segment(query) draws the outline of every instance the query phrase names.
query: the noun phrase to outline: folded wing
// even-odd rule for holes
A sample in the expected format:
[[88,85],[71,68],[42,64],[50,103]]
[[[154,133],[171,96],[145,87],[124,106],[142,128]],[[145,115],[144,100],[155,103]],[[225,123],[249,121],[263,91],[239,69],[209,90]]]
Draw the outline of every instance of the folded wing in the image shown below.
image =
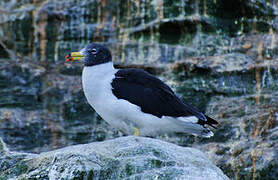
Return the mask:
[[213,127],[218,122],[206,116],[193,107],[184,102],[183,100],[176,96],[174,92],[164,83],[159,79],[152,75],[142,70],[138,69],[120,69],[115,75],[115,79],[111,83],[112,87],[112,91],[115,96],[119,99],[123,99],[135,104],[140,107],[143,112],[151,114],[160,118],[163,116],[180,117],[185,117],[194,116],[199,119],[198,124],[202,125],[207,124]]

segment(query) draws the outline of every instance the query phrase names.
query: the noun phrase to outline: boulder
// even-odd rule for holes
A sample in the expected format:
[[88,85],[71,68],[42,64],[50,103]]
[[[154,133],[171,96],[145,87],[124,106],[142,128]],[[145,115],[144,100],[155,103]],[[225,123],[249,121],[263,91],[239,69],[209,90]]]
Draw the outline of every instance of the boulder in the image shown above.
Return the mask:
[[[0,176],[4,178],[33,179],[106,179],[160,179],[189,179],[224,180],[229,178],[217,167],[200,151],[196,149],[182,147],[169,143],[154,139],[141,137],[128,136],[102,142],[96,142],[88,144],[69,146],[65,148],[39,154],[33,154],[10,152],[6,151],[5,148],[1,148],[0,167]],[[0,147],[4,147],[2,140]]]

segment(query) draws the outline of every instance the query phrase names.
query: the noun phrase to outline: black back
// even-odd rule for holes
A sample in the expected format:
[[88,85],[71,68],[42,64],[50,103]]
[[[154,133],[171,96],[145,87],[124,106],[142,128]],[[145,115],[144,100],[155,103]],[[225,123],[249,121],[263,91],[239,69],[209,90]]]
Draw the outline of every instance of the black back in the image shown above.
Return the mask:
[[167,116],[178,117],[195,116],[199,119],[206,121],[206,117],[200,112],[198,110],[182,101],[179,97],[177,97],[171,89],[165,84],[160,80],[154,76],[142,70],[138,69],[121,69],[115,74],[115,78],[112,82],[112,91],[115,96],[119,99],[123,99],[135,104],[140,107],[143,112],[151,114],[158,117]]

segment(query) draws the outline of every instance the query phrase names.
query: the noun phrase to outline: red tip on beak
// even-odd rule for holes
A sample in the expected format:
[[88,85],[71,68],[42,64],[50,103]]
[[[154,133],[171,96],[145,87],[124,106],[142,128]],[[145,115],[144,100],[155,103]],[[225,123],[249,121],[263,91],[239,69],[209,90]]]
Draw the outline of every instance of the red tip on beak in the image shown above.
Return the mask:
[[65,57],[65,61],[68,62],[73,61],[73,57],[72,59],[71,54],[67,54]]

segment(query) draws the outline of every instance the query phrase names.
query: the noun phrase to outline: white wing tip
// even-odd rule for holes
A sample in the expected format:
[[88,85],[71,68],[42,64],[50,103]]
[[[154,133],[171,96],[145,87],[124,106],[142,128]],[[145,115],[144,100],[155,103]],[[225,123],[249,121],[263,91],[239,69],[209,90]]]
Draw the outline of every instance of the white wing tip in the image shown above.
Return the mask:
[[191,134],[195,136],[206,138],[210,138],[215,135],[214,134],[210,129],[204,127],[205,129],[204,128],[201,132],[195,133],[197,132],[191,133]]
[[206,133],[204,130],[201,134],[201,137],[208,138],[212,137],[213,135],[214,137],[214,133],[210,130],[206,129]]

